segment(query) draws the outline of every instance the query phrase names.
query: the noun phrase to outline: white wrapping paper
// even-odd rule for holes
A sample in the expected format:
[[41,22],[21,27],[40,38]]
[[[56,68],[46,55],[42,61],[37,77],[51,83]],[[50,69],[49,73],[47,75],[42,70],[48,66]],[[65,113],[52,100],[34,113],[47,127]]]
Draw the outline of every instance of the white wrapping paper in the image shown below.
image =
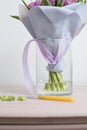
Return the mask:
[[59,54],[63,46],[65,46],[65,43],[61,42],[61,39],[67,38],[68,39],[68,43],[64,49],[64,50],[56,64],[48,64],[47,70],[52,71],[58,72],[63,71],[64,65],[64,56],[71,42],[79,33],[87,22],[87,14],[86,16],[87,9],[87,5],[83,3],[76,3],[74,4],[73,4],[61,7],[49,6],[36,6],[32,8],[29,10],[25,7],[24,6],[20,6],[19,9],[20,18],[23,23],[34,39],[35,38],[36,38],[40,40],[50,52],[54,55],[56,55],[57,51],[59,51]]

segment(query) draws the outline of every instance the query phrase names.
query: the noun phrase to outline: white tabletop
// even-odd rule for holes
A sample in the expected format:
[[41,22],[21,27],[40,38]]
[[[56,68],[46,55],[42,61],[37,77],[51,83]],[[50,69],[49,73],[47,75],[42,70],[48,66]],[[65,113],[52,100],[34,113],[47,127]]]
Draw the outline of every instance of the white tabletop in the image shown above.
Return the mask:
[[[74,87],[73,97],[75,98],[75,102],[68,103],[68,102],[51,101],[40,100],[36,99],[28,99],[25,101],[13,101],[9,102],[3,101],[5,102],[0,101],[0,117],[16,117],[14,116],[19,117],[64,117],[83,116],[87,116],[87,88],[85,87]],[[28,93],[27,88],[22,87],[18,88],[13,87],[15,88],[9,87],[7,88],[0,88],[0,92],[3,91],[1,92],[5,95],[28,95]]]
[[[73,117],[82,118],[86,118],[86,122],[87,120],[87,87],[74,87],[73,96],[75,100],[75,102],[68,103],[68,102],[50,101],[35,99],[28,99],[25,101],[14,101],[8,102],[4,101],[0,101],[0,118],[7,118],[5,117],[14,118],[46,118],[65,118],[63,117],[68,118],[70,117],[75,118]],[[0,91],[2,95],[2,93],[5,95],[24,95],[28,96],[28,93],[27,88],[22,87],[18,88],[13,87],[15,88],[14,89],[11,87],[4,88],[0,87]]]

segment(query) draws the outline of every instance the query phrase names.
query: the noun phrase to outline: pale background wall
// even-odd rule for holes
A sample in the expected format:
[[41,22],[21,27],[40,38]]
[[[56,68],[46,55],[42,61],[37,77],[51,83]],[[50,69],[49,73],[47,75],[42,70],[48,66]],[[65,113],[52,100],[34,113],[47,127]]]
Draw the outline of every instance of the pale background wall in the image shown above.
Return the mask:
[[[22,24],[22,23],[15,20],[9,17],[10,14],[14,15],[18,15],[18,4],[22,2],[19,0],[0,0],[0,86],[13,86],[11,87],[20,86],[18,87],[25,86],[25,85],[23,77],[22,64],[21,62],[22,58],[22,54],[24,46],[27,41],[31,39],[31,37],[30,35]],[[87,35],[87,25],[82,32],[79,35],[73,42],[72,50],[73,54],[73,84],[76,85],[82,85],[86,86],[87,84]],[[31,63],[30,66],[31,70],[33,79],[35,82],[35,65],[36,61],[35,56],[36,55],[35,51],[35,47],[32,43],[32,47],[30,49],[30,55],[31,53],[30,62]],[[26,0],[27,3],[30,0]]]

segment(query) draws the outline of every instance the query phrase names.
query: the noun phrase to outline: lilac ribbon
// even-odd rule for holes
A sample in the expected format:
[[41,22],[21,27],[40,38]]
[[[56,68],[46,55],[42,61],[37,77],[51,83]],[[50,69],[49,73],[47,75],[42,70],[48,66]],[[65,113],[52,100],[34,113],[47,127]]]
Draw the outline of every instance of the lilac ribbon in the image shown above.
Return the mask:
[[56,64],[59,60],[65,53],[69,45],[69,40],[67,38],[63,38],[62,40],[61,38],[59,45],[60,45],[58,49],[57,48],[57,52],[55,56],[51,53],[50,52],[45,46],[39,39],[34,39],[29,41],[25,46],[23,54],[23,59],[22,60],[23,64],[24,78],[27,86],[29,90],[30,94],[34,94],[35,90],[35,86],[31,78],[28,66],[28,61],[27,63],[28,55],[28,49],[30,45],[30,43],[34,42],[34,40],[37,44],[41,52],[41,53],[45,59],[48,63],[49,64]]

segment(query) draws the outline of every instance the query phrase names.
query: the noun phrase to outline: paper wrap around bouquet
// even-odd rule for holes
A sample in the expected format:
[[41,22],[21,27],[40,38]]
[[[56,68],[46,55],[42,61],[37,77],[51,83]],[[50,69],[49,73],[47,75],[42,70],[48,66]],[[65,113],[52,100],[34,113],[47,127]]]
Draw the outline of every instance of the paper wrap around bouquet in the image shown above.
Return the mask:
[[61,7],[45,6],[36,6],[32,8],[29,10],[27,10],[27,8],[23,6],[20,6],[19,10],[20,12],[20,18],[23,23],[28,30],[32,36],[34,38],[39,40],[41,44],[43,44],[54,57],[57,55],[57,59],[55,60],[58,62],[53,62],[53,64],[49,63],[47,68],[49,71],[53,71],[58,72],[63,71],[63,59],[64,55],[68,48],[71,42],[75,36],[79,33],[82,28],[87,22],[87,14],[86,16],[87,9],[87,5],[83,3],[76,3],[74,4],[73,4]]
[[[20,19],[23,23],[32,36],[33,38],[33,40],[29,41],[26,45],[24,51],[23,57],[24,75],[26,82],[30,92],[32,93],[34,91],[35,87],[32,81],[30,74],[28,70],[27,60],[28,48],[31,42],[36,41],[36,42],[38,45],[42,54],[47,61],[48,62],[48,66],[47,67],[48,71],[60,72],[63,71],[64,67],[64,56],[68,49],[72,40],[76,37],[87,22],[87,14],[86,16],[87,9],[87,5],[83,3],[76,3],[74,4],[73,4],[61,7],[49,6],[36,6],[32,8],[29,11],[26,7],[22,6],[19,7]],[[30,86],[32,87],[29,87]]]

